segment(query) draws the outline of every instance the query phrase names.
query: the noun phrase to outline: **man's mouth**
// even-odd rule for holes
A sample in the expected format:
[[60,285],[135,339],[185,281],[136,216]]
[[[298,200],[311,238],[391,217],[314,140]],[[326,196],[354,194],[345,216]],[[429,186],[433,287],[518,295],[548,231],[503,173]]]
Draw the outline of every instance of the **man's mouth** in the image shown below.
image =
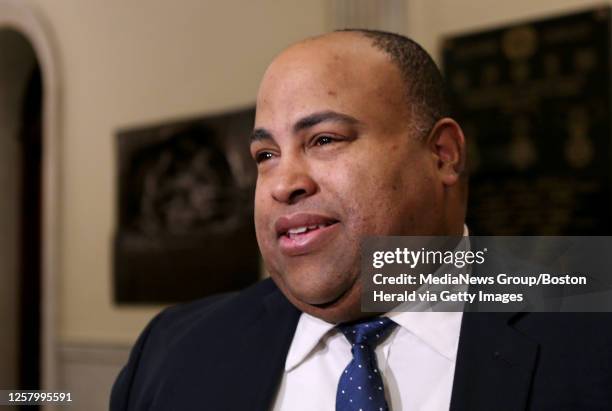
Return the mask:
[[306,226],[302,226],[290,229],[286,232],[281,235],[294,239],[299,237],[299,236],[312,231],[326,227],[330,225],[335,224],[335,222],[329,222],[331,223]]
[[304,213],[294,214],[295,215],[283,216],[276,221],[275,228],[279,242],[279,246],[282,253],[291,256],[302,255],[316,250],[329,240],[338,232],[339,226],[339,220],[322,215]]

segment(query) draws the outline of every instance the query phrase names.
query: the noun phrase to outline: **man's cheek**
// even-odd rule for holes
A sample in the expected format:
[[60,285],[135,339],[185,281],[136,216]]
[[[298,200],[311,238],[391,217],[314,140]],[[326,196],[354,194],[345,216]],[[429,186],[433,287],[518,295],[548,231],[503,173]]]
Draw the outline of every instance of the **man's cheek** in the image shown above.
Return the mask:
[[266,230],[267,224],[266,226],[265,220],[262,215],[260,215],[256,209],[255,213],[254,222],[256,237],[262,255],[266,254],[267,252],[272,246],[269,230]]
[[338,162],[332,169],[320,174],[319,179],[321,186],[347,200],[363,196],[366,187],[370,187],[374,180],[369,172],[367,167],[356,167],[352,164],[348,164],[345,162]]
[[254,221],[256,230],[260,231],[259,230],[264,228],[264,224],[266,219],[269,212],[269,206],[264,202],[264,197],[260,191],[256,191],[254,201]]

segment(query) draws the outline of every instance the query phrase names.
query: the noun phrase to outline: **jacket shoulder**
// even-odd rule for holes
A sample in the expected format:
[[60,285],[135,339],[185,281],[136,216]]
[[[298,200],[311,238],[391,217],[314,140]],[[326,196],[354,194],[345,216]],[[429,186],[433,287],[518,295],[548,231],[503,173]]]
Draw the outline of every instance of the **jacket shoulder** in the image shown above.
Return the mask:
[[110,410],[147,409],[147,401],[155,396],[156,379],[163,373],[164,365],[168,356],[181,349],[182,343],[201,333],[204,328],[210,328],[218,331],[224,327],[233,327],[250,321],[249,317],[268,295],[280,292],[271,279],[266,279],[240,292],[215,295],[191,302],[169,307],[163,310],[153,318],[145,328],[132,348],[127,365],[123,368],[116,380],[111,393]]

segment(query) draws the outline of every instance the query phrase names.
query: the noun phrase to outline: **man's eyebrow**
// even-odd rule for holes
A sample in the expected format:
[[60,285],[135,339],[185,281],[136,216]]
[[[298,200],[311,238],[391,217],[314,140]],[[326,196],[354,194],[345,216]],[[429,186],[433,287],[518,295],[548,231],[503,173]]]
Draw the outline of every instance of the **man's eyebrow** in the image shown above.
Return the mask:
[[[293,127],[293,132],[297,133],[302,130],[307,129],[323,122],[343,122],[352,125],[356,125],[360,124],[360,121],[349,115],[329,110],[311,114],[298,120]],[[264,128],[255,128],[251,134],[250,141],[252,143],[256,141],[267,140],[274,140],[274,138],[268,130]]]
[[251,134],[250,139],[250,143],[252,143],[256,141],[267,140],[274,140],[271,133],[267,130],[264,128],[255,128]]
[[303,130],[314,126],[320,123],[329,121],[334,122],[341,122],[350,124],[355,125],[361,123],[357,119],[349,115],[333,111],[324,111],[311,114],[297,121],[293,127],[293,132],[296,133]]

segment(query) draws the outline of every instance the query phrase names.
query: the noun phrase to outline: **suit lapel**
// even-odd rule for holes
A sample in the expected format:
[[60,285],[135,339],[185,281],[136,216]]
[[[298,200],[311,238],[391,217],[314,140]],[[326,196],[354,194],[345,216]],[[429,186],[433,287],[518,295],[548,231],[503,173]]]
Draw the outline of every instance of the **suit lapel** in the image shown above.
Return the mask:
[[244,352],[254,356],[250,366],[243,370],[245,383],[252,383],[251,401],[236,409],[250,409],[259,410],[270,409],[283,374],[286,359],[299,318],[301,314],[278,290],[265,298],[263,315],[246,332],[243,342]]
[[495,403],[495,409],[513,411],[525,410],[528,398],[538,348],[537,344],[521,334],[510,325],[511,321],[519,316],[528,314],[498,313],[464,313],[461,329],[450,409],[454,411],[488,411]]

